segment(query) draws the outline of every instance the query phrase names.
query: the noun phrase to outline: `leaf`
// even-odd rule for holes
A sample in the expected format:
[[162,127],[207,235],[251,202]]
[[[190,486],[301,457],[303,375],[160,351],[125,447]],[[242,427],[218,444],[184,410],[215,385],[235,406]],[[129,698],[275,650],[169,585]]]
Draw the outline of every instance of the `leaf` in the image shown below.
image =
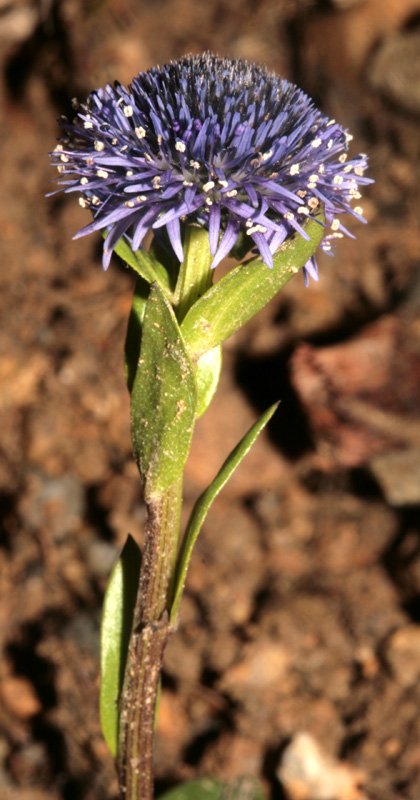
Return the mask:
[[184,233],[183,248],[184,258],[180,266],[176,286],[173,295],[173,305],[179,322],[184,318],[189,309],[196,301],[198,297],[202,296],[212,283],[213,272],[211,268],[212,256],[210,250],[208,230],[195,225],[184,226]]
[[104,598],[101,627],[101,672],[100,695],[100,716],[103,735],[113,756],[117,757],[119,717],[118,703],[123,681],[136,597],[140,574],[141,552],[135,540],[129,535],[120,556],[113,569]]
[[260,783],[252,777],[245,776],[237,779],[231,784],[226,785],[215,779],[209,778],[204,778],[187,782],[167,792],[158,799],[161,800],[264,800],[264,795]]
[[163,265],[151,253],[144,250],[133,251],[127,241],[122,237],[114,247],[114,252],[143,279],[148,283],[158,282],[163,290],[170,291],[170,286],[169,277]]
[[225,461],[213,481],[197,500],[191,514],[182,544],[179,556],[174,584],[174,593],[171,612],[171,621],[175,623],[177,615],[189,564],[195,543],[203,523],[212,504],[219,493],[247,454],[260,433],[269,421],[278,407],[278,402],[269,408],[244,436]]
[[206,411],[214,395],[217,388],[220,376],[222,364],[222,354],[221,347],[219,346],[204,353],[198,360],[196,365],[195,374],[197,389],[197,405],[196,416],[199,417]]
[[187,782],[167,792],[158,799],[160,800],[221,800],[223,792],[223,784],[218,780],[206,778]]
[[177,481],[182,473],[189,451],[196,410],[196,385],[192,366],[172,308],[157,284],[153,284],[147,303],[144,317],[140,358],[131,393],[132,429],[133,448],[145,486],[146,500],[165,491]]
[[181,329],[191,360],[196,361],[202,354],[220,344],[265,306],[316,251],[326,232],[319,221],[312,219],[305,228],[311,240],[305,240],[299,233],[282,246],[273,258],[274,264],[271,270],[259,259],[254,259],[233,269],[205,293],[190,309],[181,325]]
[[142,329],[145,311],[150,288],[146,281],[138,275],[136,282],[128,324],[125,345],[125,360],[127,385],[130,393],[131,392],[137,370],[140,352]]

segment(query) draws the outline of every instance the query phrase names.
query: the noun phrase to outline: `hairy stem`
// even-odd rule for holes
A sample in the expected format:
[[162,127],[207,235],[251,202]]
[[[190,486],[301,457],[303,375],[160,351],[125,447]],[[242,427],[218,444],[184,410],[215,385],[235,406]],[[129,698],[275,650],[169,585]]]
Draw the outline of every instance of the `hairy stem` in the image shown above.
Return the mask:
[[152,499],[148,504],[148,517],[142,567],[137,597],[121,701],[118,769],[121,800],[153,800],[153,748],[156,702],[164,652],[171,630],[169,618],[169,597],[177,552],[181,498],[181,481],[173,486],[162,496]]

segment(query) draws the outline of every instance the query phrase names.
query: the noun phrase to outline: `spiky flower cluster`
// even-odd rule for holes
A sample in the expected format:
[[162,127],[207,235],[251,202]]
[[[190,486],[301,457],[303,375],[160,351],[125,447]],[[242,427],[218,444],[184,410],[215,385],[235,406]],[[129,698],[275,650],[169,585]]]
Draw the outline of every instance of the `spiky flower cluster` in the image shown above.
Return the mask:
[[[93,92],[84,104],[76,104],[76,115],[72,121],[62,120],[63,137],[51,156],[59,170],[65,192],[80,191],[79,204],[90,209],[94,219],[75,236],[106,229],[103,264],[106,269],[117,241],[124,235],[134,250],[140,248],[148,231],[165,229],[178,259],[183,261],[182,222],[196,223],[208,229],[214,267],[232,250],[240,234],[249,237],[249,249],[258,250],[267,266],[272,266],[274,254],[284,240],[296,232],[307,238],[305,220],[323,210],[326,232],[322,247],[331,250],[331,240],[349,233],[339,218],[348,212],[363,222],[362,208],[350,204],[360,199],[360,186],[372,182],[364,176],[368,158],[363,154],[348,160],[347,149],[352,137],[337,123],[322,114],[300,88],[253,64],[207,54],[187,57],[138,75],[128,87],[117,84]],[[317,278],[316,262],[312,258],[305,271]]]

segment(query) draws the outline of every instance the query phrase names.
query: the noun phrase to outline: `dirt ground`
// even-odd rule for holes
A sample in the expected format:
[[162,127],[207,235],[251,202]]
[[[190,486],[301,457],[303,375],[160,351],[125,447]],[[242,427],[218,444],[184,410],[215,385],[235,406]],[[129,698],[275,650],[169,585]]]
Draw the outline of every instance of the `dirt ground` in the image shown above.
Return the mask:
[[[117,796],[113,764],[102,740],[98,720],[98,640],[101,600],[111,566],[129,530],[141,542],[144,508],[130,449],[128,399],[124,382],[122,352],[133,283],[130,273],[115,261],[106,275],[100,267],[98,238],[70,239],[88,219],[72,198],[43,199],[53,177],[46,153],[55,145],[57,115],[70,111],[70,99],[114,79],[126,82],[139,71],[189,52],[212,51],[259,61],[301,85],[328,113],[353,131],[356,151],[368,151],[375,183],[363,204],[369,224],[355,228],[357,240],[341,242],[333,259],[322,259],[320,281],[304,290],[300,276],[242,332],[227,343],[223,377],[212,410],[200,421],[187,472],[186,501],[190,505],[258,412],[280,397],[282,406],[270,428],[216,504],[199,541],[184,603],[181,626],[168,649],[156,749],[157,790],[161,791],[188,777],[211,774],[227,780],[246,774],[261,777],[270,800],[418,800],[420,796],[419,621],[420,560],[418,540],[420,493],[420,231],[419,226],[420,0],[207,0],[91,0],[0,0],[1,123],[0,136],[1,328],[0,349],[0,496],[2,523],[0,548],[0,800],[112,800]],[[331,795],[299,788],[288,773],[286,753],[303,732],[311,735],[347,776]]]

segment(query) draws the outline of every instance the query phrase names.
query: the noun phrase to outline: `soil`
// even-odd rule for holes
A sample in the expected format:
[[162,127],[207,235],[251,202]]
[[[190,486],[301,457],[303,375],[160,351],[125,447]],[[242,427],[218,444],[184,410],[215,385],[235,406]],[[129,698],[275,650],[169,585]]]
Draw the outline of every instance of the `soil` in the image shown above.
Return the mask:
[[116,78],[124,83],[139,71],[186,53],[207,50],[256,60],[300,84],[330,114],[353,131],[356,151],[368,151],[375,183],[363,204],[369,225],[354,228],[357,240],[340,242],[334,259],[321,259],[321,280],[305,290],[299,275],[246,329],[227,343],[221,388],[209,413],[201,420],[186,474],[187,509],[257,414],[279,397],[282,402],[276,418],[215,505],[199,540],[183,605],[181,625],[167,652],[156,748],[157,791],[190,777],[210,774],[228,781],[246,773],[262,778],[268,797],[316,800],[313,794],[299,795],[277,778],[285,747],[304,731],[328,753],[348,765],[355,779],[351,794],[339,789],[331,800],[418,800],[420,794],[419,639],[420,372],[419,191],[419,57],[420,4],[419,0],[288,1],[98,0],[24,0],[0,4],[1,122],[1,194],[0,485],[2,524],[0,554],[0,797],[5,800],[115,800],[116,784],[112,760],[101,737],[97,710],[100,607],[109,570],[129,531],[141,541],[145,510],[130,447],[129,406],[121,362],[133,282],[131,274],[115,260],[106,275],[100,270],[100,242],[92,237],[73,242],[71,237],[87,220],[73,198],[44,198],[53,175],[46,154],[55,144],[58,114],[69,112],[71,99]]

